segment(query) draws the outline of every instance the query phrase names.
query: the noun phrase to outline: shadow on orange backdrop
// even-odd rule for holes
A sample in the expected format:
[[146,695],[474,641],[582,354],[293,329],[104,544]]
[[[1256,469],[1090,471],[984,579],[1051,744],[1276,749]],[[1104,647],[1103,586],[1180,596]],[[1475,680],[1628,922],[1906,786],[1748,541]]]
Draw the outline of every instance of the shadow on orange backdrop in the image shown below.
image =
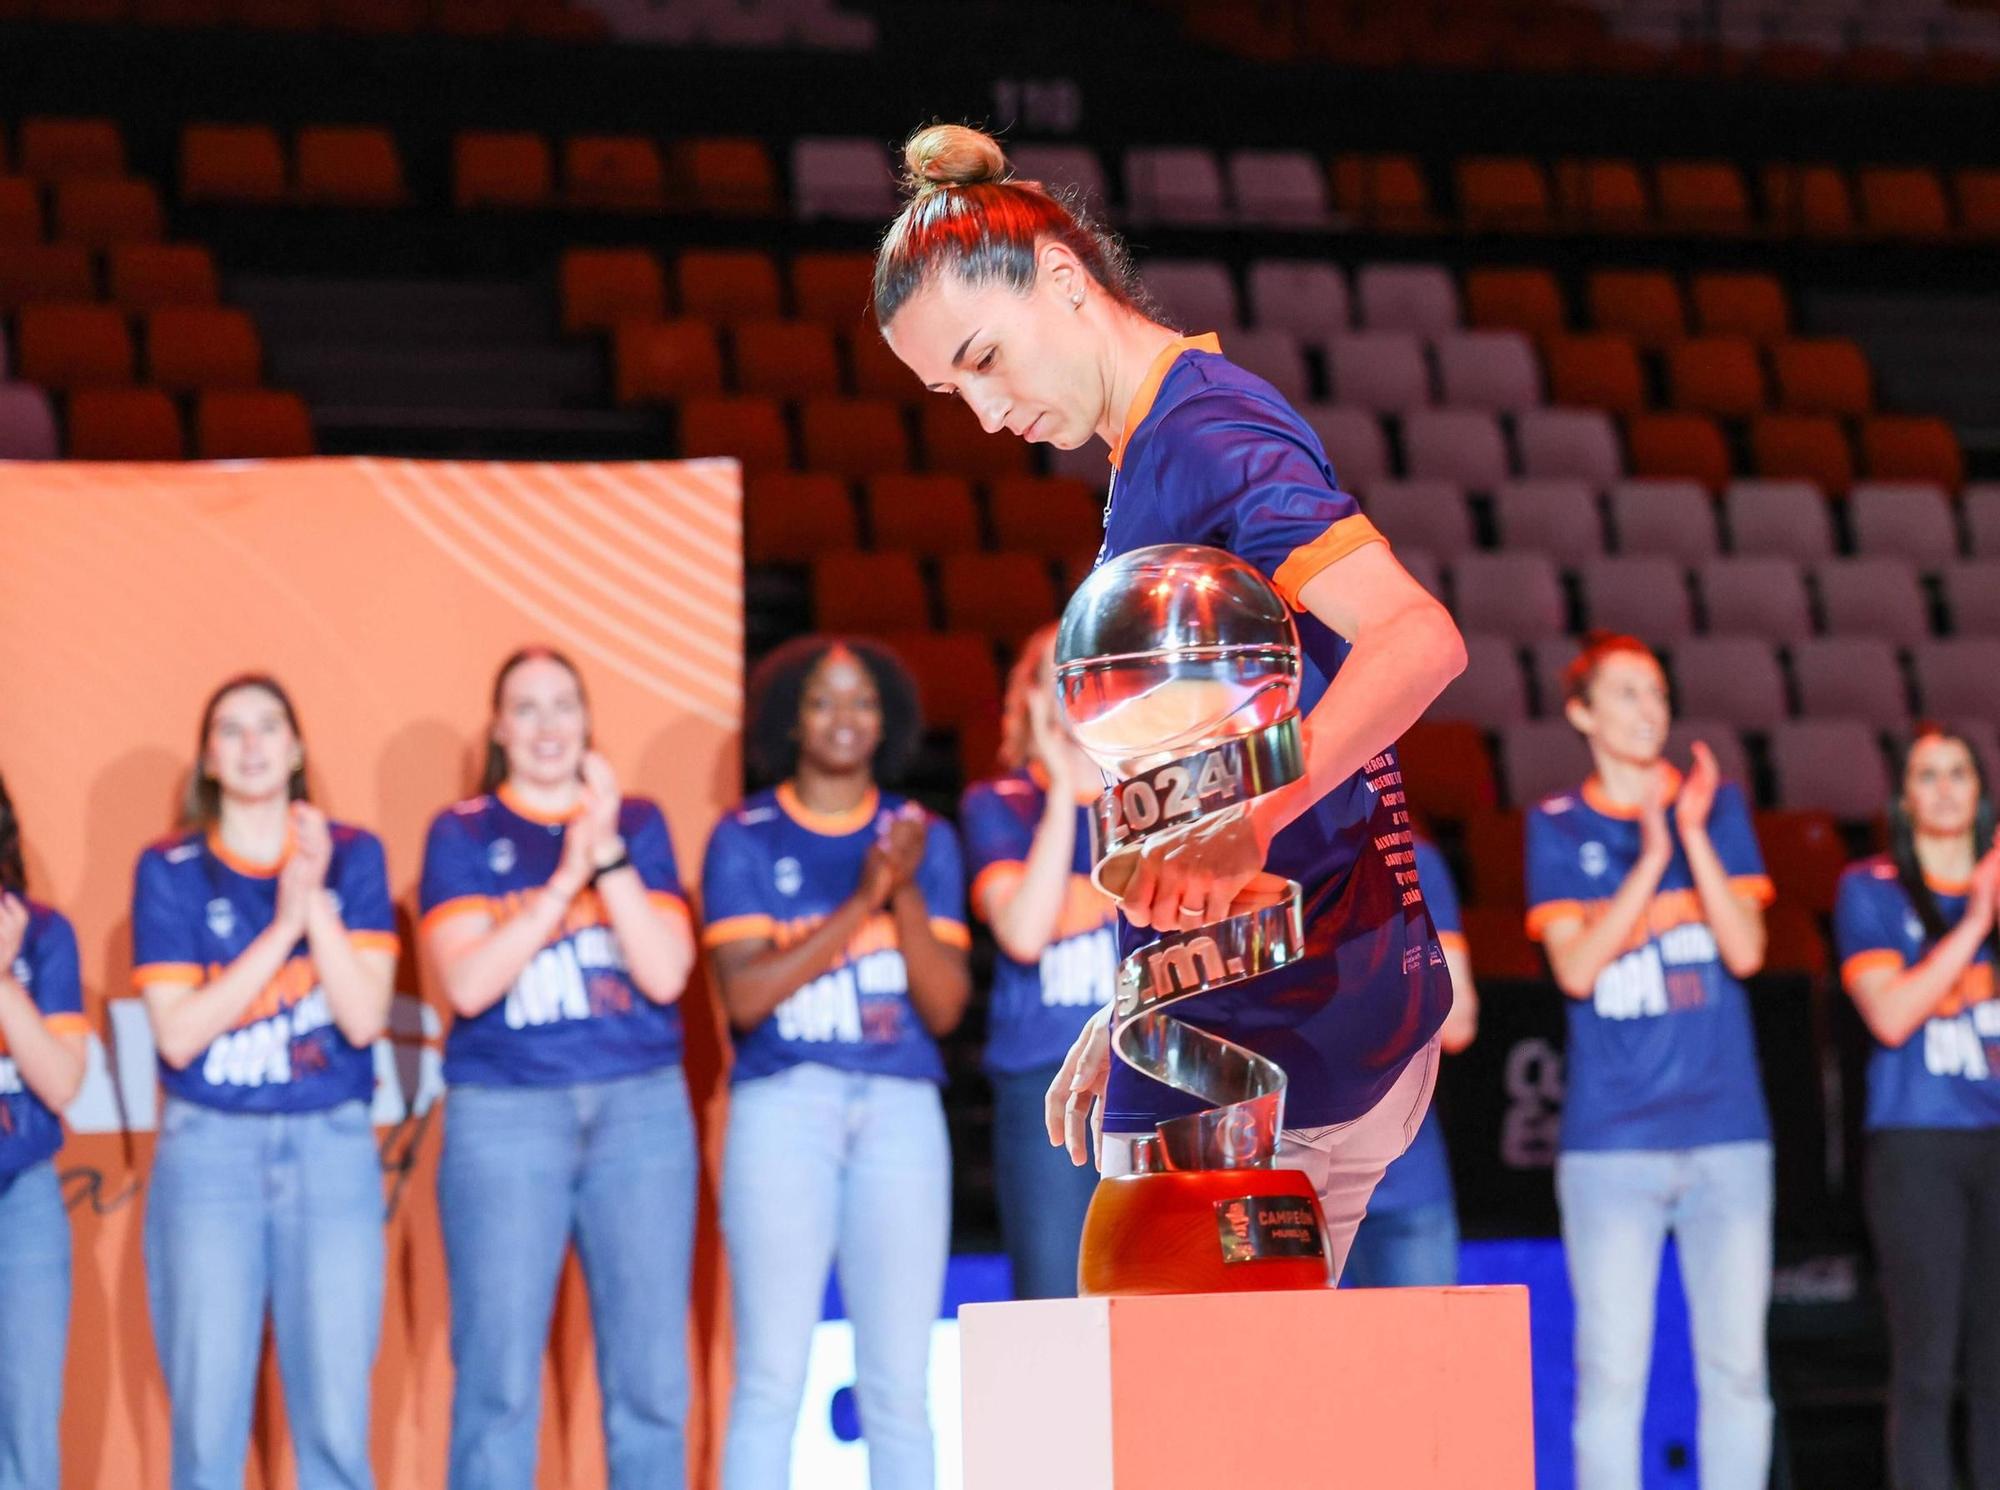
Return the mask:
[[[684,881],[694,881],[709,827],[737,795],[742,673],[741,482],[733,462],[560,466],[323,460],[200,466],[8,465],[0,511],[0,763],[23,819],[33,891],[77,923],[88,1009],[100,1041],[60,1162],[74,1232],[75,1270],[63,1437],[65,1486],[166,1486],[169,1466],[165,1403],[146,1308],[140,1229],[156,1101],[140,1012],[129,990],[131,873],[141,847],[172,829],[203,696],[227,674],[267,669],[293,692],[307,737],[315,796],[335,816],[371,827],[383,837],[406,940],[398,991],[419,991],[410,925],[424,833],[434,812],[474,790],[493,668],[517,644],[543,640],[565,649],[586,673],[596,736],[629,792],[658,799],[670,825]],[[433,1184],[445,1105],[398,1112],[434,1078],[441,1016],[399,1000],[395,1036],[399,1088],[380,1102],[390,1272],[374,1401],[375,1467],[384,1490],[443,1483],[450,1401],[448,1303]],[[716,1008],[699,981],[687,993],[688,1071],[703,1136],[704,1174],[690,1341],[697,1391],[690,1424],[691,1484],[708,1484],[719,1447],[726,1371],[726,1298],[714,1208],[726,1093],[724,1037]],[[572,1258],[558,1301],[546,1374],[541,1485],[568,1490],[604,1482],[586,1299]],[[280,1490],[293,1483],[277,1378],[267,1358],[251,1452],[250,1485]]]

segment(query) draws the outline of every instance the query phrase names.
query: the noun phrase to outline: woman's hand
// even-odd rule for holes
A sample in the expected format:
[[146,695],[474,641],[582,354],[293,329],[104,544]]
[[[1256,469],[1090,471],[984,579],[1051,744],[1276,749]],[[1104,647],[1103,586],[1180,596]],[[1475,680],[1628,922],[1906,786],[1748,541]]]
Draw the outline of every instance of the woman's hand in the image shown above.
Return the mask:
[[1224,919],[1232,900],[1263,870],[1270,843],[1249,804],[1242,804],[1181,828],[1159,834],[1131,854],[1133,868],[1122,886],[1105,886],[1118,892],[1120,909],[1131,924],[1169,932]]
[[1719,766],[1713,752],[1705,742],[1697,740],[1692,747],[1692,763],[1683,781],[1674,805],[1676,822],[1684,836],[1705,830],[1720,782]]
[[598,856],[615,858],[623,849],[619,831],[619,819],[622,797],[614,769],[601,753],[591,750],[584,757],[580,771],[585,791],[579,815],[590,819],[597,849],[604,851]]
[[1976,863],[1971,879],[1965,916],[1969,919],[1976,917],[1983,928],[1989,930],[2000,917],[2000,833],[1996,833],[1994,843]]
[[565,904],[574,899],[587,886],[595,872],[598,843],[596,828],[599,810],[590,790],[586,786],[577,813],[566,825],[562,854],[556,869],[547,883],[547,888],[557,894]]
[[1065,1148],[1077,1167],[1090,1163],[1092,1139],[1101,1134],[1102,1106],[1109,1073],[1111,1008],[1107,1005],[1092,1015],[1069,1050],[1045,1097],[1045,1126],[1051,1145]]
[[873,911],[882,909],[897,892],[911,884],[923,857],[927,841],[927,827],[921,808],[912,805],[898,814],[869,848],[864,858],[858,892]]
[[1663,869],[1672,858],[1674,846],[1666,815],[1666,795],[1667,773],[1662,769],[1656,771],[1648,781],[1639,805],[1641,863],[1650,865],[1656,870]]
[[1075,795],[1077,784],[1074,773],[1075,753],[1061,721],[1055,697],[1038,687],[1027,693],[1027,704],[1031,749],[1049,779],[1048,794],[1052,799],[1069,800]]

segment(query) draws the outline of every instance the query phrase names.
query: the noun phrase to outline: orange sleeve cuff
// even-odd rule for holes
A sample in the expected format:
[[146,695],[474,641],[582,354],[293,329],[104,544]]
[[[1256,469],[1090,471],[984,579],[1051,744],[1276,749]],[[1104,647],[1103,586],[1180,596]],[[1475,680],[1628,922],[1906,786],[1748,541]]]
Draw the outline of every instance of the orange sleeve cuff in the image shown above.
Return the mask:
[[985,897],[996,884],[1019,879],[1026,869],[1022,860],[1000,860],[987,865],[974,878],[969,888],[968,897],[973,914],[983,920],[991,920],[984,908]]
[[759,914],[752,914],[725,918],[711,922],[705,927],[702,937],[703,945],[711,948],[739,941],[758,939],[771,939],[775,933],[775,922],[771,916]]
[[1367,544],[1386,541],[1367,516],[1356,513],[1335,521],[1318,537],[1294,550],[1278,567],[1273,576],[1274,586],[1293,610],[1303,610],[1298,594],[1308,582],[1329,566]]
[[1891,949],[1871,949],[1854,954],[1841,963],[1841,979],[1843,988],[1851,992],[1859,978],[1868,973],[1879,970],[1893,972],[1900,971],[1906,964],[1903,955]]
[[1731,891],[1740,897],[1749,899],[1760,906],[1769,906],[1776,898],[1775,887],[1767,875],[1745,875],[1732,877],[1730,883]]
[[1436,936],[1443,951],[1469,953],[1469,944],[1463,932],[1439,931]]
[[444,901],[434,907],[421,918],[420,931],[428,933],[445,922],[475,912],[490,915],[494,914],[494,903],[489,896],[463,896]]
[[941,917],[932,917],[929,923],[932,933],[940,942],[962,949],[970,949],[971,937],[969,929],[964,923]]
[[201,964],[179,963],[154,963],[134,966],[132,977],[134,985],[141,990],[158,984],[183,983],[198,987],[203,980],[204,969]]
[[44,1024],[48,1032],[57,1036],[89,1035],[91,1027],[88,1019],[82,1012],[67,1011],[45,1015]]
[[385,952],[394,958],[400,950],[400,939],[395,932],[364,930],[349,932],[349,942],[356,950]]
[[1549,925],[1558,920],[1570,917],[1583,917],[1585,908],[1584,902],[1572,899],[1547,902],[1530,908],[1526,918],[1526,934],[1530,940],[1540,941]]

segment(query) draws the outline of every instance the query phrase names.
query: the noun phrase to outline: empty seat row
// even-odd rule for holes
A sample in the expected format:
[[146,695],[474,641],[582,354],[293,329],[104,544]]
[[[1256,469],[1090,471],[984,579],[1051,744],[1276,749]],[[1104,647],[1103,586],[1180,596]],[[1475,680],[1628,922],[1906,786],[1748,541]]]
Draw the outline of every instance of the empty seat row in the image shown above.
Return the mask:
[[256,387],[262,382],[263,348],[253,320],[241,310],[210,305],[167,305],[141,316],[144,352],[143,367],[131,319],[119,308],[104,305],[34,304],[21,309],[15,321],[13,375],[51,390],[65,391],[88,387],[123,386],[140,380],[171,391]]
[[60,437],[55,409],[44,390],[24,383],[0,383],[0,460],[93,459],[148,460],[280,458],[311,455],[315,448],[310,414],[296,394],[262,389],[202,391],[194,400],[191,422],[184,420],[172,397],[160,389],[98,388],[79,390],[66,400],[66,440]]
[[[2000,671],[2000,632],[1985,636],[1922,640],[1908,650],[1908,665],[1888,639],[1863,635],[1801,638],[1781,648],[1764,637],[1739,634],[1677,637],[1662,655],[1673,682],[1676,711],[1690,717],[1719,720],[1737,729],[1765,731],[1794,716],[1860,718],[1881,727],[1899,727],[1917,713],[1940,718],[2000,716],[2000,697],[1993,684]],[[1512,638],[1474,631],[1467,636],[1468,666],[1432,706],[1429,716],[1498,728],[1533,716],[1560,717],[1563,701],[1562,674],[1577,652],[1574,638],[1546,638],[1524,648]]]
[[858,508],[845,479],[826,473],[767,473],[749,478],[744,497],[745,559],[750,565],[807,565],[823,553],[872,547],[931,558],[988,547],[1072,565],[1093,556],[1102,538],[1102,509],[1085,484],[1060,478],[1008,477],[989,482],[983,505],[966,478],[945,474],[882,476],[867,480]]
[[85,303],[106,299],[126,312],[143,312],[170,305],[187,306],[213,305],[218,299],[218,274],[212,253],[204,245],[152,243],[118,245],[98,253],[78,243],[0,244],[0,312],[11,312],[31,303]]
[[[1745,555],[1773,555],[1810,563],[1836,555],[1836,517],[1844,511],[1847,548],[1861,556],[1905,557],[1929,572],[1947,566],[1960,556],[2000,558],[2000,486],[1970,486],[1957,508],[1938,485],[1908,482],[1857,483],[1837,509],[1813,483],[1801,480],[1738,479],[1729,483],[1717,504],[1696,481],[1641,477],[1616,483],[1605,492],[1576,479],[1511,480],[1494,487],[1486,500],[1494,547],[1540,551],[1571,563],[1606,553],[1661,554],[1693,564],[1727,550]],[[1478,504],[1457,484],[1435,480],[1373,479],[1346,483],[1358,491],[1375,522],[1393,540],[1449,558],[1482,546]]]
[[810,568],[813,626],[823,632],[875,635],[922,628],[934,614],[945,630],[974,633],[1000,645],[1014,645],[1058,615],[1059,599],[1049,565],[1024,553],[958,553],[937,561],[936,609],[922,570],[911,556],[899,553],[836,552],[819,555]]
[[151,182],[132,177],[87,177],[63,180],[45,188],[28,176],[0,176],[0,245],[32,244],[46,238],[87,249],[158,242],[165,234],[165,217],[157,189]]
[[783,275],[774,256],[757,250],[688,250],[675,258],[671,275],[659,255],[644,249],[574,248],[563,253],[557,271],[563,330],[572,334],[610,329],[626,321],[660,321],[672,312],[721,325],[792,317],[850,328],[866,317],[872,282],[872,257],[864,252],[810,252],[794,255]]
[[735,458],[753,475],[796,469],[856,478],[900,473],[920,468],[988,479],[1034,475],[1032,448],[1010,435],[986,433],[963,403],[938,397],[925,402],[913,424],[902,404],[880,399],[807,398],[796,407],[798,461],[793,460],[792,424],[779,400],[762,397],[691,398],[678,404],[679,454],[684,457],[722,456]]
[[762,141],[738,137],[675,141],[664,150],[645,136],[575,135],[562,142],[559,187],[556,155],[546,137],[530,131],[461,131],[453,142],[453,202],[460,207],[548,208],[557,205],[581,209],[659,211],[676,208],[720,215],[757,217],[775,214],[784,202],[776,162]]
[[[1446,565],[1424,550],[1409,547],[1398,554],[1414,576],[1448,600],[1463,630],[1489,632],[1526,644],[1592,626],[1634,634],[1651,643],[1670,643],[1695,634],[1756,634],[1778,642],[1802,641],[1817,633],[1880,637],[1900,645],[1918,645],[1933,636],[1934,607],[1915,570],[1906,560],[1883,557],[1829,560],[1807,568],[1781,557],[1714,558],[1689,569],[1667,557],[1651,555],[1589,558],[1575,568],[1578,621],[1574,626],[1562,568],[1547,554],[1527,552],[1465,553]],[[2000,601],[1995,598],[1996,561],[1970,561],[1947,568],[1941,577],[1942,616],[1958,634],[2000,636]]]

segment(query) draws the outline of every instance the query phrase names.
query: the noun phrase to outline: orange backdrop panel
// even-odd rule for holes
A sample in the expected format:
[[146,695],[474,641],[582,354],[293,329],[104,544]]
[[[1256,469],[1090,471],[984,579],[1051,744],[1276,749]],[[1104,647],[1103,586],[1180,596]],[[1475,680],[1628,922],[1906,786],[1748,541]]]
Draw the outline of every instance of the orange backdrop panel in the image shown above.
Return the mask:
[[[271,671],[293,692],[306,736],[314,795],[334,815],[375,829],[386,842],[393,891],[409,917],[429,817],[475,788],[493,668],[515,645],[538,640],[567,650],[587,677],[596,737],[629,791],[661,801],[689,881],[714,818],[738,796],[742,670],[741,483],[733,462],[542,465],[322,460],[161,466],[0,464],[0,765],[22,816],[33,893],[69,913],[79,931],[88,1011],[108,1039],[109,1002],[129,998],[131,868],[142,845],[172,829],[204,695],[229,673]],[[65,1414],[65,1485],[167,1484],[165,1408],[147,1321],[140,1236],[155,1097],[130,1060],[111,1062],[129,1078],[60,1156],[75,1237],[76,1264]],[[383,1132],[391,1272],[375,1403],[376,1471],[385,1490],[442,1483],[449,1403],[448,1311],[433,1191],[440,1114],[432,1110]],[[585,1304],[573,1275],[558,1306],[542,1482],[577,1488],[602,1477]],[[725,1351],[711,1171],[705,1178],[695,1317],[697,1399],[690,1441],[698,1485],[709,1479],[722,1404],[702,1389]],[[710,1165],[719,1153],[724,1043],[712,1003],[699,986],[689,991],[689,1068]],[[292,1483],[275,1389],[266,1384],[250,1483],[278,1487]],[[406,1046],[436,1046],[407,1006],[398,1019]],[[407,946],[398,990],[419,992]]]

